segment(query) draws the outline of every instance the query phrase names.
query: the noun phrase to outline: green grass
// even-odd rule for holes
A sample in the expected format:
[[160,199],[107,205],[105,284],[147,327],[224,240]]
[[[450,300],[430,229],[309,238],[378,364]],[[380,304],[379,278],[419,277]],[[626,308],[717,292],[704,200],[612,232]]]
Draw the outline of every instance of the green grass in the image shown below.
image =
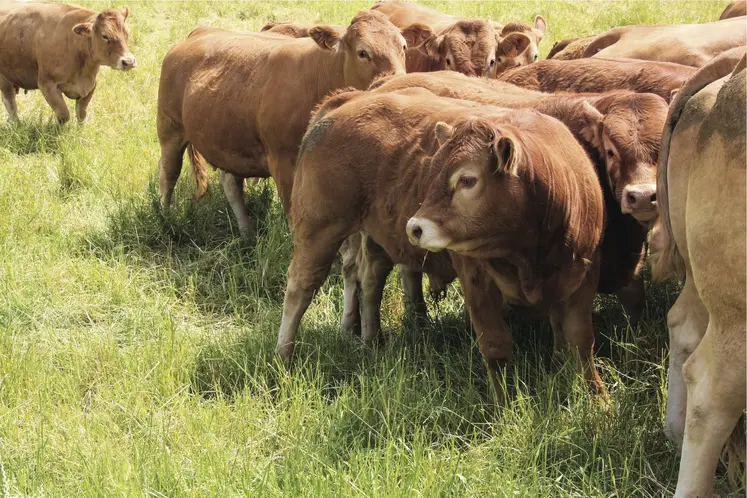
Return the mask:
[[[156,183],[159,148],[154,126],[160,62],[165,52],[200,23],[255,31],[270,19],[345,24],[366,2],[260,3],[175,1],[131,1],[132,50],[138,56],[138,68],[126,74],[102,69],[87,125],[52,126],[53,114],[37,92],[19,96],[20,125],[0,129],[0,494],[37,496],[238,496],[661,496],[674,492],[678,455],[662,434],[666,386],[666,311],[677,295],[677,286],[649,286],[648,312],[640,328],[631,330],[614,299],[599,298],[596,320],[601,369],[614,401],[606,411],[590,398],[570,362],[558,369],[549,369],[550,326],[507,312],[515,333],[517,394],[507,407],[495,408],[489,399],[485,368],[464,318],[460,293],[453,287],[446,301],[432,308],[433,325],[418,334],[404,320],[401,292],[394,275],[386,291],[383,316],[387,345],[373,351],[338,333],[342,284],[335,270],[303,320],[296,360],[289,368],[277,362],[273,352],[291,246],[287,227],[270,181],[252,187],[248,201],[260,232],[253,243],[238,239],[236,225],[214,174],[206,199],[192,200],[194,185],[186,171],[177,188],[174,214],[167,220],[159,213]],[[618,24],[714,21],[726,2],[441,2],[431,4],[451,13],[507,20],[543,14],[551,27],[541,49],[545,55],[555,40],[599,32]],[[85,2],[97,10],[110,3]]]

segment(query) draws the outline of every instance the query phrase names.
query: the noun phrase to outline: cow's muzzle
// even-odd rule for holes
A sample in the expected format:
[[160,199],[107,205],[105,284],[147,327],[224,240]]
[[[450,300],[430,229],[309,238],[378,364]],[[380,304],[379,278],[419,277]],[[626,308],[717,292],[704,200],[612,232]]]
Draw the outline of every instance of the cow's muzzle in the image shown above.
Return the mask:
[[438,252],[448,247],[450,240],[444,236],[438,226],[431,220],[414,217],[408,221],[406,229],[409,240],[411,244],[433,252]]
[[648,183],[646,184],[638,184],[628,185],[623,189],[621,203],[621,209],[624,214],[630,214],[639,221],[643,222],[647,222],[656,216],[657,212],[656,191],[656,183]]
[[135,56],[130,54],[131,55],[124,56],[120,59],[117,65],[117,69],[124,70],[128,70],[134,68],[136,65],[136,60]]

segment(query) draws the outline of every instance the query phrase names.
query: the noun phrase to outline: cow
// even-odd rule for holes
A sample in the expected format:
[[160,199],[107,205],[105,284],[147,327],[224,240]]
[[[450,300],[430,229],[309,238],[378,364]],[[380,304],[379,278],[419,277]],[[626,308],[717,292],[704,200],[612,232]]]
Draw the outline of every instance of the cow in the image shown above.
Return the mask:
[[[599,273],[599,247],[603,223],[603,197],[594,169],[580,145],[560,121],[530,110],[512,110],[436,96],[424,89],[414,88],[385,93],[351,91],[331,96],[312,119],[300,149],[289,215],[294,246],[277,345],[278,354],[288,359],[293,353],[297,329],[315,291],[322,285],[339,248],[349,235],[362,231],[373,242],[361,284],[364,331],[369,309],[378,304],[386,278],[394,263],[450,279],[459,275],[480,348],[493,379],[512,356],[512,336],[501,315],[503,299],[541,306],[549,311],[558,351],[566,341],[579,354],[586,379],[601,393],[605,390],[594,365],[591,307]],[[411,217],[435,201],[435,192],[459,196],[466,228],[484,230],[472,239],[454,239],[445,252],[431,253],[429,226],[422,226],[422,246],[409,242],[420,237]],[[505,394],[494,381],[498,401]],[[482,221],[473,224],[473,215]]]
[[548,26],[541,16],[537,16],[534,29],[524,22],[512,22],[504,26],[487,20],[473,20],[445,14],[433,9],[414,3],[393,1],[375,4],[372,8],[384,13],[396,25],[401,27],[416,23],[426,24],[434,31],[433,35],[416,49],[407,50],[407,72],[423,72],[441,70],[452,70],[471,76],[494,77],[509,68],[534,62],[538,57],[538,46]]
[[595,36],[578,37],[569,39],[565,39],[555,43],[548,54],[546,59],[567,60],[578,59],[583,58],[585,50],[595,37]]
[[747,35],[747,24],[743,18],[733,18],[719,21],[701,24],[660,25],[648,26],[623,26],[614,28],[597,36],[585,50],[584,57],[623,58],[630,58],[664,62],[672,62],[700,68],[717,55],[732,48],[744,46]]
[[182,42],[169,51],[163,61],[158,99],[157,130],[162,153],[159,164],[161,200],[164,209],[168,209],[175,184],[180,174],[184,149],[188,148],[197,184],[197,197],[205,192],[207,180],[203,158],[222,171],[221,182],[242,234],[252,233],[252,223],[246,211],[243,196],[243,179],[251,177],[273,177],[283,206],[287,209],[299,145],[313,108],[329,91],[348,86],[364,89],[377,77],[385,73],[404,73],[407,42],[416,43],[431,33],[420,26],[412,26],[400,31],[380,12],[365,10],[356,14],[343,34],[328,26],[315,26],[309,31],[310,38],[295,39],[273,34],[237,32],[212,28],[197,28]]
[[[735,65],[729,53],[717,58],[702,68],[673,100],[664,132],[658,175],[659,216],[651,237],[652,276],[656,279],[684,279],[684,288],[667,315],[670,340],[669,376],[665,434],[682,448],[676,497],[712,497],[717,464],[725,442],[730,454],[744,453],[743,421],[738,421],[746,408],[746,333],[747,309],[745,298],[747,289],[746,226],[747,195],[745,190],[746,134],[745,56],[743,49],[741,60]],[[740,464],[729,458],[730,470]]]
[[613,90],[630,90],[636,92],[654,93],[669,102],[673,91],[679,88],[698,71],[690,66],[672,63],[626,59],[587,58],[575,60],[546,60],[527,66],[514,69],[501,74],[498,79],[521,87],[544,92],[603,92]]
[[721,15],[719,19],[721,20],[733,18],[747,15],[747,1],[743,0],[733,0],[725,9]]
[[[652,94],[638,94],[625,91],[610,92],[605,94],[565,95],[553,95],[521,89],[507,83],[472,79],[450,72],[438,72],[381,78],[372,84],[371,91],[384,92],[416,87],[424,88],[437,95],[514,108],[530,108],[554,117],[564,123],[587,152],[597,171],[604,194],[606,218],[605,234],[601,248],[601,273],[598,290],[603,293],[615,293],[628,314],[631,324],[637,324],[645,304],[645,294],[640,272],[648,228],[656,212],[654,195],[659,143],[668,108],[663,99]],[[408,297],[408,291],[420,283],[414,281],[405,285],[407,301],[423,310],[416,297]],[[417,279],[418,275],[410,273],[406,278]],[[344,259],[351,259],[352,255],[344,255]]]
[[16,95],[20,89],[29,90],[39,89],[61,124],[70,120],[70,112],[62,95],[74,100],[77,119],[82,123],[88,116],[88,108],[96,87],[96,77],[101,66],[107,66],[119,70],[130,70],[136,66],[136,58],[128,48],[129,29],[125,23],[130,11],[126,6],[120,10],[108,9],[99,12],[71,5],[41,2],[3,2],[0,6],[0,91],[10,123],[18,121]]

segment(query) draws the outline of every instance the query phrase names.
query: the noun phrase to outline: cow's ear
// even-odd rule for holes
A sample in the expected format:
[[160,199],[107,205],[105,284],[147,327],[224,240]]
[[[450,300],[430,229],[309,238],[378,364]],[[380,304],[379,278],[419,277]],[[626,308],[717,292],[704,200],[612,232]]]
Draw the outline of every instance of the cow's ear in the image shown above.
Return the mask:
[[331,50],[335,50],[339,45],[341,38],[340,34],[333,28],[327,25],[318,25],[320,26],[315,26],[309,29],[308,34],[322,49]]
[[538,35],[537,40],[538,45],[545,34],[547,29],[547,23],[544,18],[539,14],[535,19],[535,29],[534,27],[535,33]]
[[518,169],[518,160],[515,142],[507,136],[506,135],[496,136],[492,142],[492,151],[495,162],[494,171],[498,173],[517,175]]
[[443,48],[444,36],[440,36],[432,35],[425,41],[420,45],[420,51],[429,56],[436,57],[442,56]]
[[580,126],[580,133],[583,138],[589,142],[592,146],[603,154],[603,144],[601,135],[602,125],[605,116],[587,102],[584,102],[581,107]]
[[421,23],[414,23],[400,31],[405,39],[409,48],[418,47],[433,36],[433,33],[430,27]]
[[93,24],[91,23],[82,23],[76,24],[73,28],[73,32],[78,35],[83,36],[90,36],[92,32]]
[[521,33],[510,33],[510,34],[501,40],[500,40],[496,49],[496,56],[506,59],[512,59],[517,57],[532,43],[529,37]]
[[435,127],[435,134],[440,147],[441,146],[450,139],[453,133],[453,127],[447,123],[439,121]]
[[126,6],[125,5],[122,9],[121,13],[123,17],[124,21],[125,20],[129,17],[130,11],[128,7]]

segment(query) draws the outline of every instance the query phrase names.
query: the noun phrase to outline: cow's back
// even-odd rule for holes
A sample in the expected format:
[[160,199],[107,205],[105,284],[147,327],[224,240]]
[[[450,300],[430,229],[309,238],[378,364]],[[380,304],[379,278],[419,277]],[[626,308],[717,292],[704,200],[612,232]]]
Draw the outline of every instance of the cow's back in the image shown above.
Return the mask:
[[459,18],[442,13],[434,9],[414,3],[394,1],[392,2],[382,2],[374,5],[371,10],[377,10],[387,16],[392,23],[401,28],[408,26],[414,23],[422,23],[428,26],[436,32],[441,30],[456,22]]

